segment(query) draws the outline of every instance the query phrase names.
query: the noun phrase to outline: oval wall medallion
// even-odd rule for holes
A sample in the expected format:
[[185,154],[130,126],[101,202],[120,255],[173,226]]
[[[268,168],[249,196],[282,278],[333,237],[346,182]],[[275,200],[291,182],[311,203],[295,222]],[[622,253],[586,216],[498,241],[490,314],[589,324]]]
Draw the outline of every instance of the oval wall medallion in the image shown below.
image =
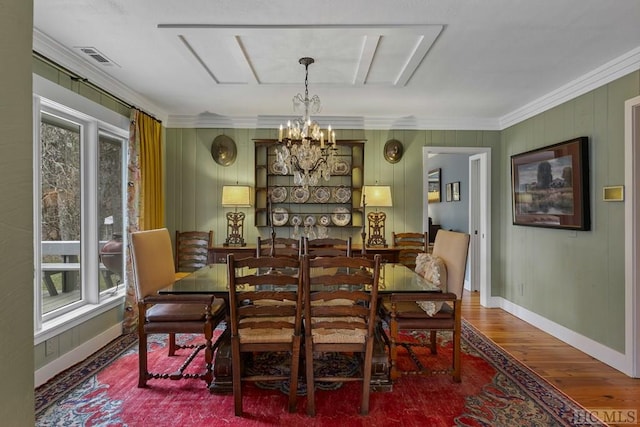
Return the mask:
[[235,161],[237,154],[237,150],[236,145],[233,139],[225,135],[218,135],[213,141],[211,147],[211,154],[215,162],[222,166],[227,166],[231,165]]
[[391,139],[386,142],[384,148],[384,158],[390,163],[397,163],[401,158],[403,154],[403,147],[401,142],[395,139]]

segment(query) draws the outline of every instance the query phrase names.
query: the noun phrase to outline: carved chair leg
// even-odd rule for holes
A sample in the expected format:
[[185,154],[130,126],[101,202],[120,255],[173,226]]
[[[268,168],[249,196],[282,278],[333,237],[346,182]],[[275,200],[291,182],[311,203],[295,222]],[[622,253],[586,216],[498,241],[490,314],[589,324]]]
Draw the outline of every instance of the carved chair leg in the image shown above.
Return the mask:
[[142,388],[146,387],[147,375],[147,336],[143,331],[139,331],[139,349],[138,353],[139,363],[139,374],[138,387]]
[[431,329],[430,334],[430,350],[433,355],[437,354],[437,331]]
[[365,358],[364,366],[362,390],[361,409],[361,415],[368,415],[369,411],[370,386],[371,376],[371,369],[373,352],[373,348],[374,338],[369,336],[366,343],[366,351],[364,356]]
[[301,336],[294,336],[293,341],[293,347],[291,364],[290,379],[290,387],[289,396],[288,411],[291,413],[296,412],[297,406],[297,396],[298,380],[298,376],[300,361],[300,348]]
[[306,369],[307,391],[307,415],[311,416],[315,416],[315,388],[313,368],[313,351],[312,336],[305,336],[305,357]]
[[170,333],[168,339],[169,343],[168,356],[175,356],[176,348],[176,338],[175,333]]
[[453,337],[454,340],[453,345],[453,378],[454,382],[461,382],[461,359],[460,336],[461,334],[459,329],[455,329]]
[[213,326],[211,322],[207,322],[204,333],[206,342],[205,343],[205,359],[206,369],[204,379],[208,388],[213,380],[213,351],[212,344],[213,330]]
[[241,365],[242,365],[241,358],[239,337],[237,336],[232,337],[232,378],[233,388],[234,404],[235,416],[242,416],[243,413],[242,400]]
[[397,322],[394,315],[392,313],[392,318],[389,325],[390,331],[390,344],[389,348],[390,354],[390,380],[394,381],[400,377],[397,367],[397,342],[399,330]]

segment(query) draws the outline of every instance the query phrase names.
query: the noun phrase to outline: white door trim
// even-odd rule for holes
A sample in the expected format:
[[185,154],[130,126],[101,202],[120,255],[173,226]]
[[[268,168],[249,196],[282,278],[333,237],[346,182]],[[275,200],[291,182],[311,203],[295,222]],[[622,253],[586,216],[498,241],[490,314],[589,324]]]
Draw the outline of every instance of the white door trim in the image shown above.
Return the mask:
[[625,102],[625,238],[625,361],[627,375],[636,378],[640,376],[640,317],[638,310],[640,303],[640,291],[637,263],[639,254],[637,249],[640,245],[640,230],[638,218],[640,214],[640,199],[637,188],[640,181],[640,95]]

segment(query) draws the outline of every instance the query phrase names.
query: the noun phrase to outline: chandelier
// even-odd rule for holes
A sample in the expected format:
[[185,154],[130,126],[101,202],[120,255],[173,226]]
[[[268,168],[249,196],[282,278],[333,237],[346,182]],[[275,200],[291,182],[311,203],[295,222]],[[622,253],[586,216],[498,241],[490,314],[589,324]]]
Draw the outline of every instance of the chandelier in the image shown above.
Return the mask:
[[310,185],[315,187],[321,178],[328,181],[335,163],[335,158],[337,151],[334,132],[329,125],[325,136],[318,123],[310,119],[310,113],[317,113],[321,110],[320,99],[316,94],[309,99],[308,84],[308,66],[315,62],[313,58],[304,57],[299,59],[299,63],[305,66],[305,89],[304,96],[299,93],[293,99],[294,111],[302,112],[303,116],[287,123],[286,129],[280,124],[278,136],[278,144],[275,149],[276,155],[275,165],[282,175],[293,174],[295,185],[306,188]]

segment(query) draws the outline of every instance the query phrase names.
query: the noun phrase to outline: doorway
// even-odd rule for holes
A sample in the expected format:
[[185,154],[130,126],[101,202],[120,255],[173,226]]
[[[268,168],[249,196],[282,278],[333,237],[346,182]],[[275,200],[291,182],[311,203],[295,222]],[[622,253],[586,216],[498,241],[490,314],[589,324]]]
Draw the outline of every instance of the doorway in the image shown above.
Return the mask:
[[637,261],[639,256],[638,249],[640,245],[640,222],[638,218],[640,214],[640,196],[638,192],[638,184],[640,180],[640,96],[625,102],[625,184],[624,188],[625,208],[625,327],[625,363],[627,367],[627,374],[635,378],[640,377],[640,315],[638,311],[640,304],[640,280]]
[[[491,148],[487,147],[423,147],[423,175],[424,189],[428,186],[429,156],[436,154],[465,154],[469,156],[469,232],[471,236],[469,262],[469,268],[471,275],[471,290],[478,290],[480,294],[480,304],[485,307],[498,307],[497,301],[492,300],[491,293],[491,216],[490,210],[491,204]],[[423,208],[423,229],[428,230],[429,207],[427,198],[425,196]]]

